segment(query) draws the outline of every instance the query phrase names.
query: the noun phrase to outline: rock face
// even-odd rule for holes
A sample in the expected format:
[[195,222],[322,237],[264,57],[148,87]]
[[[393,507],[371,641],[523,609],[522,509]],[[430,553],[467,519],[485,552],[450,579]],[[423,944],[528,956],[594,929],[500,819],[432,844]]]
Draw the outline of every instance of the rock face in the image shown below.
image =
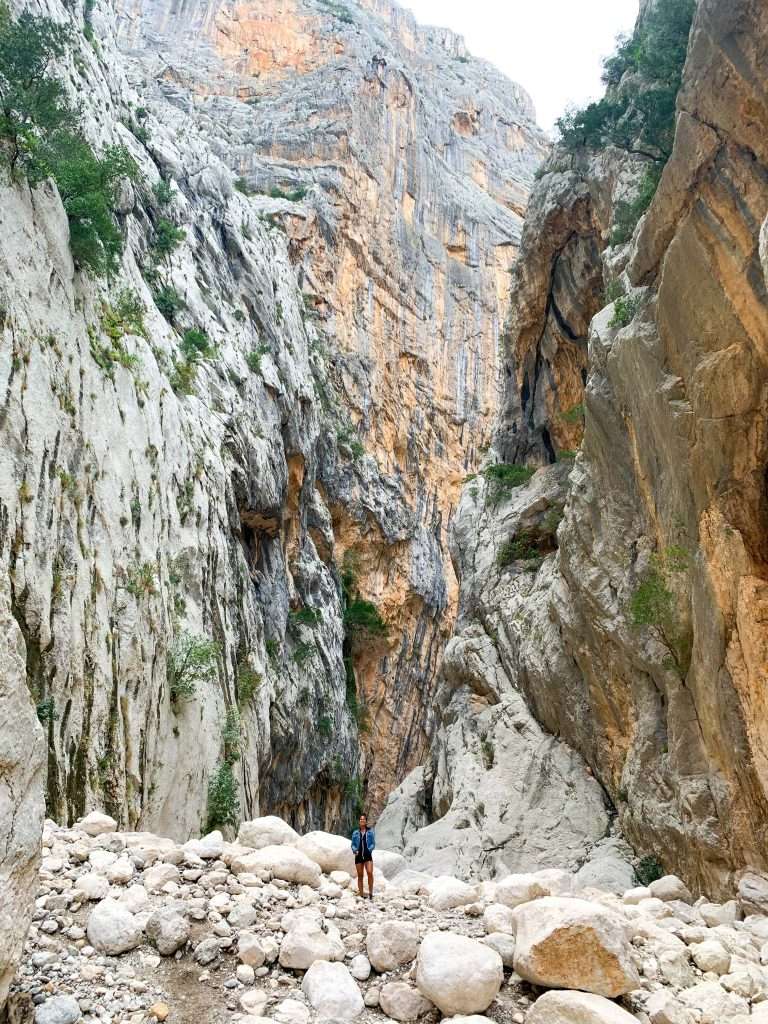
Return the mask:
[[[526,94],[486,64],[468,57],[462,39],[445,30],[419,28],[409,13],[384,0],[330,6],[320,0],[263,0],[256,10],[199,0],[176,9],[164,0],[123,0],[117,5],[119,46],[134,59],[130,77],[158,83],[150,104],[159,117],[189,115],[211,148],[255,194],[249,203],[255,215],[274,218],[283,228],[307,309],[328,351],[322,386],[328,402],[340,404],[345,419],[335,426],[347,473],[326,472],[336,452],[320,449],[317,466],[325,507],[307,526],[321,559],[356,563],[361,591],[376,602],[391,628],[388,640],[344,653],[354,661],[360,703],[366,707],[370,730],[364,737],[368,799],[373,812],[424,752],[430,722],[429,697],[455,608],[456,587],[445,544],[445,529],[465,472],[473,468],[490,433],[497,405],[498,341],[507,310],[506,274],[515,259],[533,170],[547,149]],[[282,772],[275,773],[269,805],[286,809]]]
[[[127,244],[120,270],[110,283],[90,279],[72,264],[65,211],[53,186],[3,185],[0,194],[0,380],[0,572],[7,601],[24,639],[28,687],[42,708],[48,745],[48,813],[69,823],[98,808],[125,829],[152,827],[179,836],[198,834],[207,814],[208,788],[233,780],[243,818],[276,809],[303,831],[346,821],[365,775],[373,808],[422,756],[429,727],[431,688],[457,600],[444,532],[465,471],[475,466],[496,411],[497,340],[507,307],[506,273],[514,261],[533,172],[547,148],[525,92],[467,53],[452,33],[418,28],[411,15],[379,0],[355,6],[349,18],[319,0],[268,0],[257,8],[193,2],[182,9],[154,0],[88,5],[88,27],[71,5],[45,0],[34,11],[70,25],[72,83],[84,108],[83,130],[97,145],[124,144],[138,167],[140,186],[124,185],[119,213]],[[172,325],[157,307],[147,268],[163,221],[185,234],[160,271],[183,304]],[[371,598],[390,627],[387,635],[365,645],[343,619],[342,566],[351,598]],[[208,644],[209,660],[190,700],[172,688],[173,667],[190,642]],[[181,335],[205,330],[215,354],[198,362],[191,389],[179,386]],[[144,308],[140,326],[115,319],[120,297],[130,291]],[[236,764],[227,752],[223,726],[239,719]]]
[[[594,157],[554,155],[531,200],[516,277],[502,418],[493,458],[542,467],[528,484],[498,497],[486,479],[469,484],[455,518],[454,545],[463,590],[457,633],[448,646],[437,699],[436,741],[415,789],[410,779],[385,813],[387,830],[403,828],[398,848],[419,848],[421,834],[430,835],[457,860],[473,845],[477,856],[517,861],[524,843],[548,836],[555,864],[571,855],[546,802],[556,800],[542,772],[512,808],[502,852],[485,836],[485,807],[503,802],[511,747],[521,775],[535,762],[534,736],[571,766],[569,793],[582,842],[596,842],[606,825],[597,783],[617,810],[621,829],[639,853],[651,855],[682,877],[693,891],[726,892],[737,868],[766,866],[766,784],[763,699],[766,677],[766,441],[764,402],[768,340],[768,296],[759,235],[768,209],[766,112],[761,69],[768,32],[768,12],[757,2],[699,2],[681,92],[674,150],[654,200],[628,247],[607,248],[612,211],[639,175],[637,164],[609,152]],[[666,610],[644,626],[635,625],[634,602],[656,586]],[[602,288],[616,281],[631,296],[630,317],[603,303]],[[517,732],[508,731],[504,758],[492,756],[511,701],[519,720]],[[537,796],[539,821],[531,830],[514,827],[532,792]],[[458,820],[470,823],[454,843],[446,832]],[[575,460],[556,453],[580,446]]]
[[7,588],[3,583],[2,570],[7,564],[7,520],[3,520],[3,508],[0,502],[0,718],[3,724],[0,730],[0,894],[0,1014],[5,1003],[9,985],[21,952],[35,895],[44,805],[44,746],[42,734],[26,685],[26,669],[23,639],[10,611]]

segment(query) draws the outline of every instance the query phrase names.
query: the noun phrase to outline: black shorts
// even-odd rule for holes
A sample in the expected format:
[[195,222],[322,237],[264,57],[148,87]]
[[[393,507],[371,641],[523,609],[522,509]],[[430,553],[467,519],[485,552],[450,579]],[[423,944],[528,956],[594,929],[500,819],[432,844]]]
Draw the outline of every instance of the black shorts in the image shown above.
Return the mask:
[[363,864],[367,862],[372,862],[373,858],[371,852],[367,852],[366,854],[359,853],[355,855],[355,864]]

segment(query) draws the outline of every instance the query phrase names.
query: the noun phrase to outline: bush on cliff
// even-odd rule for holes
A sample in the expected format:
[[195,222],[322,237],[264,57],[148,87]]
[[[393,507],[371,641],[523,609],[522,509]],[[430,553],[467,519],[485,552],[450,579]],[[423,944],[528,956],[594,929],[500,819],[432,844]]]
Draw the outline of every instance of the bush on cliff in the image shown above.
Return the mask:
[[639,220],[649,207],[658,186],[663,168],[671,154],[675,134],[676,100],[681,84],[691,26],[696,7],[696,0],[661,0],[639,21],[631,37],[620,40],[616,52],[604,62],[603,82],[609,87],[604,97],[581,110],[570,111],[557,121],[561,145],[567,150],[600,150],[610,145],[648,160],[648,168],[640,184],[637,196],[630,202],[621,202],[616,207],[612,244],[622,244],[630,239]]
[[69,222],[71,251],[77,265],[96,275],[109,274],[115,270],[122,250],[122,236],[114,211],[119,183],[125,177],[135,177],[135,166],[124,147],[108,147],[103,156],[98,156],[79,130],[81,111],[70,102],[54,71],[56,62],[65,56],[72,39],[70,30],[48,18],[37,17],[26,11],[13,18],[6,3],[0,3],[0,141],[12,175],[25,174],[33,185],[51,177],[56,182]]

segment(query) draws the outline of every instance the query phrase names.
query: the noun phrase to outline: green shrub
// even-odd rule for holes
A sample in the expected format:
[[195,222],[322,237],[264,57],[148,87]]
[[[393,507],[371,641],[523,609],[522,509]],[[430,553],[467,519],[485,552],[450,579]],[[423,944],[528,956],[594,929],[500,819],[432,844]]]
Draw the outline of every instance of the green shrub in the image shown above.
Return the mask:
[[182,353],[185,359],[189,362],[195,362],[200,359],[204,359],[211,358],[215,353],[215,349],[211,343],[206,331],[198,328],[191,328],[184,331],[180,347]]
[[534,474],[535,469],[523,466],[499,463],[486,467],[483,473],[488,485],[488,499],[490,504],[494,506],[506,499],[515,488],[522,486],[528,482]]
[[117,270],[123,246],[122,235],[115,219],[114,210],[121,179],[136,177],[137,168],[124,147],[108,147],[102,157],[98,157],[84,139],[72,134],[55,137],[44,151],[44,166],[57,185],[69,222],[71,251],[76,264],[96,275],[112,274]]
[[636,316],[641,304],[639,297],[629,296],[622,296],[615,301],[614,308],[614,313],[608,325],[611,328],[622,328],[628,326]]
[[174,191],[170,183],[161,178],[153,187],[152,191],[158,206],[163,207],[170,205],[174,197]]
[[159,311],[166,319],[169,323],[173,324],[176,316],[184,307],[185,303],[176,289],[171,285],[165,282],[155,282],[152,286],[153,299]]
[[664,873],[663,867],[656,857],[651,855],[648,855],[641,858],[635,868],[635,873],[638,881],[641,886],[649,886],[655,881],[663,877]]
[[206,831],[211,831],[228,826],[237,826],[239,822],[240,806],[237,784],[234,777],[233,765],[224,761],[218,763],[209,781],[208,794],[208,807]]
[[643,155],[663,165],[670,155],[674,139],[676,98],[680,87],[696,0],[660,0],[638,24],[632,37],[621,42],[616,53],[604,63],[604,81],[610,88],[605,97],[582,110],[570,112],[558,121],[562,145],[571,150],[583,148],[600,149],[611,144],[632,153]]
[[388,626],[374,603],[357,596],[345,603],[343,618],[344,627],[347,634],[355,641],[362,639],[376,637],[386,637],[388,633]]
[[648,209],[658,188],[662,170],[662,165],[651,165],[646,169],[640,183],[638,194],[631,202],[622,201],[616,204],[613,216],[613,226],[611,234],[611,245],[622,245],[630,240],[639,221]]
[[322,616],[321,610],[307,606],[300,609],[289,611],[290,622],[296,625],[316,626],[321,622]]
[[105,304],[102,308],[101,323],[102,329],[106,335],[114,341],[121,339],[126,334],[141,336],[145,336],[144,316],[146,308],[137,292],[133,289],[125,288],[117,296],[114,305],[110,306]]
[[540,548],[538,535],[535,531],[523,530],[515,537],[505,542],[501,547],[497,556],[497,565],[501,568],[505,568],[517,561],[523,561],[528,562],[535,561],[540,564],[543,553]]
[[605,304],[607,305],[613,303],[624,295],[624,289],[620,279],[613,279],[607,286],[605,290]]
[[196,394],[195,384],[196,378],[196,363],[183,360],[174,361],[173,367],[169,375],[169,382],[174,393],[180,396],[188,396]]
[[253,191],[246,178],[242,177],[237,177],[234,182],[234,188],[241,193],[247,196],[253,195]]
[[273,666],[278,666],[280,659],[280,646],[277,640],[270,638],[265,641],[265,650],[269,659]]
[[127,176],[135,179],[138,170],[124,147],[108,147],[100,158],[78,130],[82,112],[69,104],[63,88],[51,71],[65,54],[72,39],[70,30],[46,18],[38,18],[25,11],[13,20],[6,4],[0,3],[0,140],[4,141],[12,175],[21,168],[33,184],[50,177],[56,182],[69,222],[71,250],[76,266],[96,275],[111,274],[117,269],[124,242],[113,212],[120,180]]
[[74,130],[79,122],[79,112],[70,106],[65,90],[54,74],[55,62],[63,57],[72,38],[70,29],[47,18],[39,18],[24,10],[14,21],[6,2],[1,2],[0,8],[0,138],[7,144],[6,151],[13,174],[19,167],[26,172],[37,168],[37,153],[41,143],[57,134]]
[[238,665],[237,684],[237,688],[238,704],[240,708],[244,708],[250,705],[262,682],[262,678],[260,674],[247,665]]
[[227,709],[222,732],[222,739],[224,747],[224,759],[226,764],[232,764],[241,757],[241,726],[240,715],[238,707],[234,706]]
[[293,651],[293,659],[297,665],[302,666],[316,653],[316,646],[314,643],[300,642]]
[[187,235],[183,229],[177,227],[169,220],[165,218],[160,218],[155,226],[154,237],[150,249],[152,258],[155,263],[163,262],[168,263],[172,255]]
[[325,739],[330,738],[333,734],[333,723],[331,718],[326,714],[318,718],[317,726],[319,734]]
[[59,717],[55,707],[54,696],[50,695],[36,704],[36,714],[42,726],[53,722]]
[[674,577],[686,574],[690,565],[688,552],[678,546],[668,547],[662,554],[653,555],[651,564],[633,593],[630,603],[630,615],[632,623],[635,627],[647,628],[669,650],[673,666],[681,676],[685,675],[690,664],[691,642],[688,632],[683,628],[678,611],[678,602],[670,586]]
[[262,342],[258,347],[250,352],[246,357],[246,362],[248,367],[251,372],[256,373],[260,372],[262,356],[270,352],[270,346]]
[[584,403],[582,402],[573,406],[569,409],[561,414],[561,418],[566,424],[574,425],[582,423],[584,419]]
[[220,649],[217,643],[203,636],[184,632],[175,642],[167,657],[167,677],[172,702],[190,699],[196,691],[197,685],[211,678],[216,672]]
[[127,571],[124,588],[136,598],[148,597],[157,595],[157,567],[155,563],[145,562]]

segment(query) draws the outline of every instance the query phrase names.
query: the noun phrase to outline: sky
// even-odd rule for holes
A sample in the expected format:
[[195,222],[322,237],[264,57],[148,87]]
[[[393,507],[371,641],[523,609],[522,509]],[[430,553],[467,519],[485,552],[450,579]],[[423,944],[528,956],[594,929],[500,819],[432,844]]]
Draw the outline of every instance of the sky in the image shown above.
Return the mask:
[[600,80],[602,58],[612,53],[617,34],[631,32],[638,10],[638,0],[399,0],[402,6],[411,9],[421,23],[444,26],[464,35],[472,55],[488,59],[527,90],[534,100],[539,124],[549,131],[568,105],[582,106],[586,101],[600,97],[603,91]]

